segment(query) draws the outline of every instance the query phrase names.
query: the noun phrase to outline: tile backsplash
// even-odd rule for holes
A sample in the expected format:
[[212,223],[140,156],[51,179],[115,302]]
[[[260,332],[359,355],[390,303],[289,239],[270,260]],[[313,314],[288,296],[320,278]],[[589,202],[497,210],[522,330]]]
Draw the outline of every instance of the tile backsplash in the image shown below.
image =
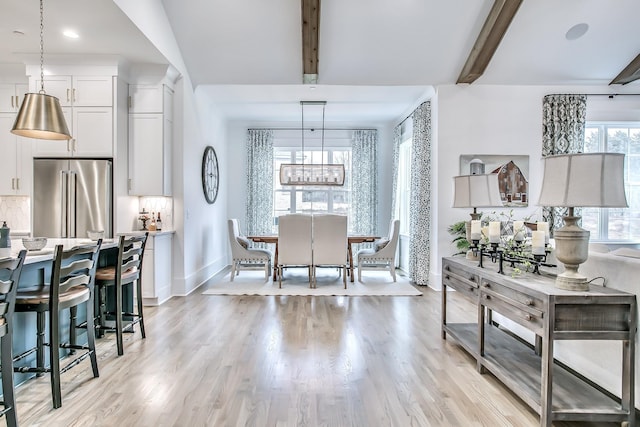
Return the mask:
[[[163,230],[173,230],[173,199],[170,197],[139,197],[139,211],[144,210],[150,214],[154,212],[157,218],[158,211],[160,213],[162,221],[162,226]],[[138,224],[140,229],[142,227],[142,223],[139,220]]]
[[13,233],[15,231],[26,232],[30,231],[31,213],[30,198],[25,196],[0,196],[0,226],[2,221],[6,221],[8,226]]

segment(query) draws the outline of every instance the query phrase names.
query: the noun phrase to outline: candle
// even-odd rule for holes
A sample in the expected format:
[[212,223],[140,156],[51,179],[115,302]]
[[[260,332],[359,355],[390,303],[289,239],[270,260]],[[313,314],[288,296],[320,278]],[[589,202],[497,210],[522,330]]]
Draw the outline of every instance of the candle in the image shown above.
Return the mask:
[[545,255],[545,232],[540,230],[532,231],[532,255]]
[[472,220],[471,223],[471,241],[475,240],[479,241],[481,238],[481,221],[479,220]]
[[491,221],[489,224],[489,242],[492,243],[499,243],[500,241],[500,229],[501,223],[498,221]]
[[544,231],[545,233],[545,239],[544,241],[546,245],[547,243],[548,245],[550,236],[549,231],[549,226],[548,222],[537,222],[537,230],[540,231]]
[[514,240],[519,241],[523,241],[524,239],[524,221],[514,221],[513,224]]

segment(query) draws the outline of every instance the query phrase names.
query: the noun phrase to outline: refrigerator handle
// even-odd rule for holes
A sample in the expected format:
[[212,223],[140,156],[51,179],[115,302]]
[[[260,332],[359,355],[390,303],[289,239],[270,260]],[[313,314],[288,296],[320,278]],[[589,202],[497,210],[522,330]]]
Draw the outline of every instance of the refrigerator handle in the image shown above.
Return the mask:
[[69,228],[68,237],[72,238],[76,238],[76,210],[76,181],[77,179],[76,172],[72,171],[68,171],[69,177],[68,181],[69,191],[67,213],[69,220],[68,219]]
[[62,213],[60,221],[60,236],[64,237],[68,237],[67,234],[68,227],[67,229],[68,222],[66,213],[67,201],[67,171],[60,171],[60,183],[59,187],[60,189],[61,211]]

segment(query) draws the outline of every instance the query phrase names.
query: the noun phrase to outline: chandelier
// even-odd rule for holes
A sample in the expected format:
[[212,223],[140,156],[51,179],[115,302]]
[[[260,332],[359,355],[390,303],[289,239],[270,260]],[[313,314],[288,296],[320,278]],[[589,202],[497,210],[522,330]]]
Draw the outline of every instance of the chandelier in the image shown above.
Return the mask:
[[[343,186],[345,179],[345,171],[344,164],[332,164],[324,163],[324,142],[325,120],[325,111],[326,101],[300,101],[302,113],[301,122],[302,163],[298,164],[282,164],[280,168],[280,184],[283,185]],[[304,159],[304,135],[305,131],[304,122],[304,105],[322,105],[322,124],[321,147],[321,163],[313,163],[305,164]]]

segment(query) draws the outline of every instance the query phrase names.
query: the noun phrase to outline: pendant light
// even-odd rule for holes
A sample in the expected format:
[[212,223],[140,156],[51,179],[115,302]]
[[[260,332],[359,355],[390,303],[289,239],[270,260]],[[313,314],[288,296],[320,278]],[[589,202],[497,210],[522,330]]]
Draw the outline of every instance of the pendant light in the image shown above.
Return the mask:
[[71,136],[66,123],[58,98],[45,93],[44,86],[44,40],[43,33],[44,27],[43,22],[43,0],[40,0],[40,83],[41,85],[39,93],[26,93],[11,132],[21,136],[39,139],[54,140],[70,140]]
[[[301,121],[302,164],[282,164],[280,168],[280,185],[287,185],[336,186],[343,186],[345,181],[345,169],[344,164],[324,164],[324,142],[325,120],[325,111],[326,101],[301,101],[302,116]],[[321,148],[321,164],[308,164],[304,163],[304,105],[322,105],[322,125]]]

